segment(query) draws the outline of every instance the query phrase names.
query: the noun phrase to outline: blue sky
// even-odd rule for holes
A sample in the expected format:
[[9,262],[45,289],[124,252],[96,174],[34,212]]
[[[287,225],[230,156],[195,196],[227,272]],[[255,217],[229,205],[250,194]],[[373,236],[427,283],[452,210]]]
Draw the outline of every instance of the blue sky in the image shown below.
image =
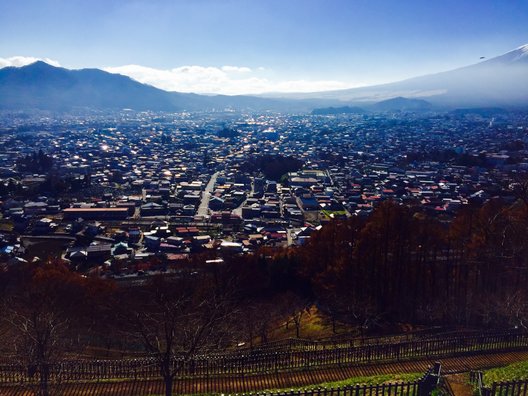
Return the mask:
[[528,0],[469,1],[459,0],[174,0],[39,0],[0,0],[0,65],[23,63],[25,59],[11,60],[15,56],[52,59],[69,68],[96,67],[127,74],[137,79],[166,89],[185,91],[235,93],[332,89],[387,82],[418,75],[441,71],[478,62],[481,56],[492,57],[528,43]]

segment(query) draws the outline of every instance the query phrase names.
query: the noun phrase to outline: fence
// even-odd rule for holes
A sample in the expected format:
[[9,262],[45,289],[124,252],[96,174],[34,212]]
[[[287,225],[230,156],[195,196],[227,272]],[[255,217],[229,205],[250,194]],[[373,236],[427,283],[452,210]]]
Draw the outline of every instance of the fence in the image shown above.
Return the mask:
[[372,385],[363,385],[347,386],[336,388],[308,389],[306,390],[294,390],[287,392],[264,394],[261,395],[255,394],[255,396],[365,396],[376,395],[413,396],[428,395],[425,393],[421,393],[420,382],[414,381],[415,382],[392,383]]
[[520,395],[526,396],[528,393],[528,378],[523,380],[519,380],[506,382],[496,382],[492,384],[490,396],[522,396]]
[[348,342],[330,343],[311,341],[295,342],[291,344],[275,344],[275,350],[263,349],[257,349],[218,354],[210,354],[196,357],[197,360],[206,359],[212,362],[218,360],[236,366],[236,361],[242,359],[245,364],[251,364],[269,370],[269,364],[274,366],[270,369],[274,371],[277,362],[277,371],[282,368],[302,368],[314,365],[320,366],[336,364],[360,363],[370,363],[376,361],[397,361],[426,356],[452,356],[458,354],[466,354],[510,350],[528,347],[528,333],[518,332],[502,332],[498,333],[482,333],[432,337],[407,341],[374,343],[374,339],[368,340],[366,344],[356,339]]
[[[178,368],[179,378],[206,378],[225,375],[239,376],[264,373],[269,373],[327,367],[358,365],[425,358],[432,358],[472,354],[479,354],[483,352],[501,352],[528,348],[528,333],[491,334],[422,340],[390,344],[371,345],[331,349],[300,351],[282,351],[274,353],[257,353],[202,355],[186,360],[175,358],[173,364]],[[159,367],[155,358],[143,358],[141,359],[115,360],[84,360],[60,362],[49,366],[50,378],[55,381],[68,381],[129,378],[159,378]],[[0,383],[17,383],[35,380],[28,372],[33,371],[26,366],[14,364],[0,364]]]
[[392,396],[429,396],[438,384],[441,373],[441,363],[436,363],[418,380],[401,382],[377,384],[363,385],[358,384],[332,388],[321,388],[298,390],[293,390],[285,392],[273,393],[256,393],[240,396],[367,396],[378,395],[383,396],[387,395]]
[[489,388],[485,387],[483,379],[483,374],[480,370],[476,372],[472,371],[470,373],[470,383],[474,385],[479,396],[491,396],[490,394],[491,390]]
[[[240,396],[371,396],[428,396],[436,386],[440,373],[440,365],[436,364],[427,371],[419,380],[413,381],[397,382],[371,385],[361,384],[329,388],[319,388],[292,390],[280,392],[251,392],[262,387],[262,383],[256,382],[234,388],[221,380],[210,386],[204,387],[203,381],[190,380],[176,381],[173,385],[173,394],[192,394],[196,393],[205,394],[224,394]],[[97,381],[89,382],[75,382],[56,384],[50,384],[49,391],[53,396],[94,396],[103,394],[109,396],[137,395],[135,396],[164,394],[164,385],[162,380],[155,381],[139,379],[134,381],[112,382]],[[23,386],[0,386],[0,394],[7,396],[25,396],[38,393],[38,386],[34,384],[27,384]]]
[[290,338],[282,340],[274,341],[251,347],[239,348],[239,352],[253,353],[266,351],[272,352],[298,350],[303,351],[327,349],[348,348],[356,346],[391,344],[415,341],[422,341],[441,338],[443,339],[452,337],[494,335],[511,334],[511,332],[504,331],[500,332],[496,331],[487,333],[480,332],[476,330],[456,331],[441,331],[437,330],[436,332],[418,331],[410,333],[375,337],[360,337],[348,335],[338,335],[325,339],[317,340],[313,340],[298,338]]
[[470,382],[474,385],[479,396],[524,396],[528,395],[528,379],[499,382],[492,383],[491,386],[485,386],[483,378],[483,373],[479,371],[470,373]]

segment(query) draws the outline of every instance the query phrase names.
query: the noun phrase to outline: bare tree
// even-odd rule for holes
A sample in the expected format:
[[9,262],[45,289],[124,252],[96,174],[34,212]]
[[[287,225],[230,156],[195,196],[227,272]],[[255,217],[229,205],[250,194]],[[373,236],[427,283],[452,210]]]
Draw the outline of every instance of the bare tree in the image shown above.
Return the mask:
[[300,296],[293,292],[289,291],[282,294],[278,297],[280,308],[283,314],[287,316],[286,328],[288,328],[289,322],[293,322],[295,329],[295,333],[297,338],[301,338],[301,333],[302,321],[306,314],[309,314],[310,301],[305,298]]
[[64,352],[70,343],[72,333],[70,327],[72,323],[72,311],[78,307],[79,297],[80,277],[72,274],[59,264],[49,264],[43,267],[30,270],[20,279],[16,280],[7,294],[3,304],[3,314],[2,319],[6,327],[8,339],[17,360],[27,368],[29,377],[38,376],[39,385],[38,396],[48,396],[51,371],[52,366],[60,361]]
[[250,301],[245,304],[243,308],[241,308],[237,314],[238,329],[240,330],[240,335],[241,339],[248,342],[251,349],[254,347],[258,337],[260,337],[262,344],[267,342],[270,318],[272,315],[272,310],[270,304],[266,304],[258,301]]
[[9,300],[10,307],[6,309],[5,319],[11,326],[11,338],[16,356],[21,363],[28,368],[28,376],[33,377],[36,373],[39,377],[39,396],[49,396],[50,368],[61,359],[65,344],[65,335],[69,321],[55,312],[40,304],[29,310],[20,309],[19,303],[13,300]]
[[175,377],[190,363],[198,352],[217,346],[222,343],[225,333],[221,329],[222,323],[227,320],[229,312],[226,294],[216,289],[205,279],[179,279],[159,276],[154,278],[145,286],[129,288],[118,301],[121,331],[139,341],[144,347],[146,352],[155,360],[165,384],[165,395],[171,396]]
[[283,318],[284,314],[281,305],[282,302],[279,298],[274,300],[270,298],[268,299],[251,300],[242,304],[238,311],[236,327],[240,329],[242,338],[248,341],[251,349],[259,344],[268,344],[270,333],[277,327]]
[[511,326],[517,329],[528,330],[528,305],[527,294],[525,290],[515,290],[502,293],[489,294],[480,298],[477,302],[475,310],[483,325],[488,326],[506,325]]

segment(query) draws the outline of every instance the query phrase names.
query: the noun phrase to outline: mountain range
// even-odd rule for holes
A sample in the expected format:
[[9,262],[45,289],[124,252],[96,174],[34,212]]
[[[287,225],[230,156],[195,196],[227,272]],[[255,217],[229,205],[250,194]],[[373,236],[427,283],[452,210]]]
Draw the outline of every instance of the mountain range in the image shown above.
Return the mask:
[[375,111],[423,111],[435,107],[447,108],[493,106],[518,107],[528,107],[528,44],[502,55],[470,66],[445,72],[413,78],[393,83],[367,87],[314,93],[284,94],[253,96],[201,95],[189,93],[169,92],[141,83],[123,75],[113,74],[97,69],[70,70],[50,65],[41,61],[22,67],[7,67],[0,70],[0,109],[21,110],[37,109],[59,111],[67,111],[77,109],[123,109],[167,111],[212,111],[252,109],[250,110],[307,111],[320,106],[356,106]]
[[29,65],[21,67],[7,67],[0,70],[0,109],[35,109],[59,111],[66,111],[78,109],[119,109],[128,108],[136,110],[176,111],[223,110],[227,108],[267,108],[275,110],[283,107],[282,102],[291,102],[288,100],[263,98],[247,96],[199,95],[190,93],[168,92],[136,81],[126,76],[110,73],[97,69],[70,70],[50,65],[42,61],[38,61]]
[[435,106],[446,107],[520,106],[528,108],[528,43],[503,55],[472,65],[449,71],[412,78],[392,83],[365,87],[323,92],[279,95],[281,97],[291,99],[314,99],[337,100],[358,105],[366,105],[397,97],[416,98],[426,100]]

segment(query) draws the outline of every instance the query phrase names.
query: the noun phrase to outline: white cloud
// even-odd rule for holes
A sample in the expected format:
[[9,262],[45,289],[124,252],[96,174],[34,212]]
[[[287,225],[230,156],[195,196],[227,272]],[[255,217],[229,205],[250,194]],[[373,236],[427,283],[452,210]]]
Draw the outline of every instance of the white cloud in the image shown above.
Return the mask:
[[287,80],[277,81],[266,78],[263,73],[267,70],[261,67],[254,70],[247,67],[233,66],[214,67],[194,66],[183,66],[166,70],[153,68],[137,65],[126,65],[117,67],[107,67],[103,69],[109,72],[126,75],[138,81],[169,91],[224,94],[230,95],[237,94],[255,94],[269,92],[310,92],[332,90],[351,87],[352,85],[341,81],[329,80]]
[[[159,69],[136,65],[126,65],[115,67],[107,67],[102,70],[128,76],[142,83],[148,84],[168,91],[191,92],[205,94],[224,94],[228,95],[245,94],[255,94],[273,92],[313,92],[348,88],[359,85],[333,80],[285,80],[271,79],[267,76],[273,71],[263,67],[258,67],[254,69],[244,66],[225,65],[221,67],[189,66],[183,66],[171,69]],[[7,58],[0,58],[0,68],[12,66],[21,67],[41,60],[51,65],[59,67],[60,62],[47,58],[43,58],[19,56],[15,56]]]
[[8,67],[10,66],[19,67],[27,65],[36,62],[40,60],[54,66],[59,67],[60,65],[58,61],[47,58],[26,57],[24,56],[15,56],[7,58],[0,58],[0,68]]
[[251,72],[251,69],[247,67],[228,66],[223,66],[221,69],[222,71],[227,72],[232,72],[247,73]]

